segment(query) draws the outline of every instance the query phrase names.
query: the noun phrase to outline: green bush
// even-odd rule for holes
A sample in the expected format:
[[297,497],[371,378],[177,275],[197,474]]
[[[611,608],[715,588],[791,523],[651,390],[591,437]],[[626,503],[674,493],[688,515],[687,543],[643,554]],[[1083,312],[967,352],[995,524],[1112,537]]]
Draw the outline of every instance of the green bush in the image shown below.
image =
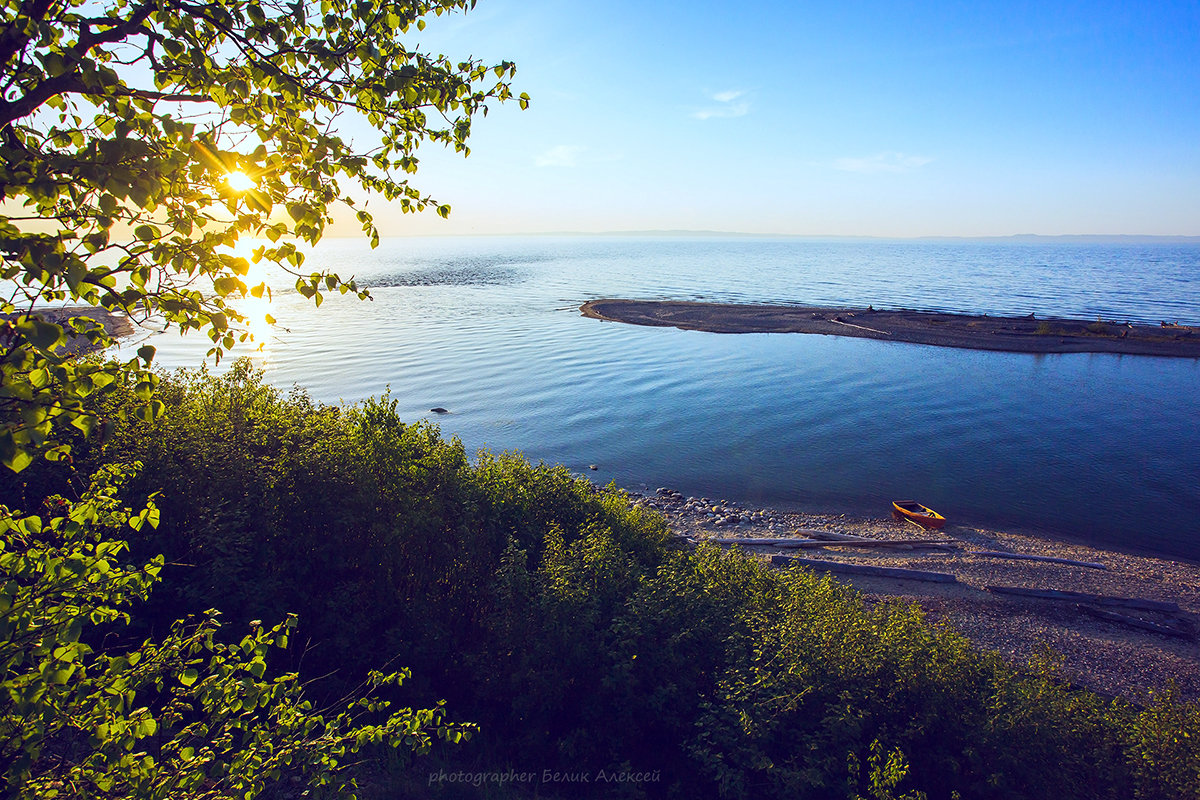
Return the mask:
[[[25,514],[0,506],[0,758],[5,798],[91,797],[204,798],[257,796],[269,787],[291,784],[297,789],[354,797],[355,782],[343,763],[374,747],[423,753],[436,736],[459,742],[474,729],[444,723],[442,708],[391,710],[389,701],[360,692],[327,711],[315,711],[297,674],[271,667],[280,651],[287,649],[297,621],[292,616],[270,629],[255,620],[248,635],[229,637],[212,611],[170,624],[168,632],[143,641],[128,634],[133,611],[161,576],[162,558],[131,566],[123,532],[156,526],[159,516],[153,505],[132,516],[114,498],[123,476],[116,468],[104,468],[78,501],[49,497],[42,515]],[[371,673],[368,689],[399,685],[408,672]]]

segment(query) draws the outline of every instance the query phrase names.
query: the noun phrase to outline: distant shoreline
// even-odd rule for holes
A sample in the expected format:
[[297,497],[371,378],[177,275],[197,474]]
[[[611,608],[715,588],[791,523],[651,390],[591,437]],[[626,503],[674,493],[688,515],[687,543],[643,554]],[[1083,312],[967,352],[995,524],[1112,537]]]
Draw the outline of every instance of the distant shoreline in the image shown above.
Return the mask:
[[[601,238],[608,239],[631,238],[724,239],[777,239],[822,242],[896,242],[920,244],[954,243],[1029,244],[1200,245],[1200,235],[1188,234],[1012,234],[978,235],[923,234],[919,235],[845,234],[733,231],[696,229],[626,229],[622,230],[555,230],[436,233],[424,232],[383,234],[385,239],[444,238]],[[362,239],[361,233],[356,230],[326,235],[325,239]]]
[[1041,354],[1072,353],[1103,353],[1171,357],[1200,358],[1200,327],[1169,324],[1151,325],[1124,322],[1025,317],[1002,317],[907,310],[704,303],[684,301],[648,301],[621,299],[599,299],[586,302],[579,308],[584,317],[630,324],[720,333],[803,333],[843,336],[968,349]]

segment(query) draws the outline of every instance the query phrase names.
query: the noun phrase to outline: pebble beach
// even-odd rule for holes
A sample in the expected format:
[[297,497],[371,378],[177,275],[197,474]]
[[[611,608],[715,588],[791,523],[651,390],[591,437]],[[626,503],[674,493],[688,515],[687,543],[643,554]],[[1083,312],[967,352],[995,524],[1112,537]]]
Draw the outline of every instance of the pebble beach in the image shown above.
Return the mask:
[[[737,546],[767,561],[783,562],[789,556],[820,562],[814,569],[850,565],[886,568],[873,574],[831,573],[860,591],[868,601],[918,603],[932,623],[956,629],[977,644],[1020,666],[1049,652],[1059,661],[1062,677],[1074,684],[1140,704],[1173,685],[1182,699],[1200,700],[1200,652],[1195,635],[1200,628],[1200,565],[1096,548],[1039,537],[1034,531],[992,530],[949,521],[941,531],[927,531],[882,514],[876,518],[761,508],[708,497],[686,497],[664,486],[653,492],[630,493],[635,503],[662,514],[676,535],[690,543],[715,542],[724,547]],[[887,573],[888,568],[953,576],[934,580],[918,580]],[[997,587],[1053,591],[1054,599],[1002,593]],[[886,540],[919,543],[933,539],[947,543],[937,545],[875,546],[871,543]],[[785,546],[796,539],[807,540],[802,549]],[[1006,558],[995,554],[1034,556],[1037,560]]]

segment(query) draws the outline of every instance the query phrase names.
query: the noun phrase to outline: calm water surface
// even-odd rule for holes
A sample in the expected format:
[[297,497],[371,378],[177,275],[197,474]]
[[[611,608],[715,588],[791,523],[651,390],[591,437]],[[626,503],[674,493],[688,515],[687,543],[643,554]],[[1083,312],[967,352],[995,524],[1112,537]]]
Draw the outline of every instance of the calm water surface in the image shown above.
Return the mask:
[[[1007,525],[1114,546],[1200,559],[1200,360],[1078,354],[1038,355],[979,352],[837,337],[778,334],[725,335],[631,326],[583,319],[577,306],[596,297],[853,305],[1015,315],[1027,314],[1200,324],[1200,245],[1046,243],[827,241],[801,239],[540,237],[385,240],[375,252],[358,240],[329,240],[310,255],[308,264],[354,275],[372,289],[373,303],[329,297],[318,311],[292,291],[277,293],[269,311],[280,321],[259,359],[276,385],[305,387],[316,399],[355,401],[390,389],[407,419],[430,417],[469,448],[512,449],[632,488],[670,486],[688,494],[885,515],[891,498],[914,497],[964,524]],[[202,359],[205,339],[154,336],[161,363],[193,367]]]

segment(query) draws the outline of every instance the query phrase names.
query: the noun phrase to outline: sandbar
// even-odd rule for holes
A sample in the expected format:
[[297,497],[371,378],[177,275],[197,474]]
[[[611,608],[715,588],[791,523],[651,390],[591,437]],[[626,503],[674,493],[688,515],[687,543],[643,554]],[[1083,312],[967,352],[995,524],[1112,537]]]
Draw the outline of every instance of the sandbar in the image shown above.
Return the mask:
[[619,299],[598,299],[585,302],[579,309],[585,317],[623,323],[719,333],[803,333],[854,337],[946,347],[1025,353],[1099,353],[1200,358],[1200,327],[1163,322],[1157,325],[1098,320],[1092,321],[1046,317],[1004,317],[910,310],[894,310],[778,305],[725,304],[682,301],[654,301]]

